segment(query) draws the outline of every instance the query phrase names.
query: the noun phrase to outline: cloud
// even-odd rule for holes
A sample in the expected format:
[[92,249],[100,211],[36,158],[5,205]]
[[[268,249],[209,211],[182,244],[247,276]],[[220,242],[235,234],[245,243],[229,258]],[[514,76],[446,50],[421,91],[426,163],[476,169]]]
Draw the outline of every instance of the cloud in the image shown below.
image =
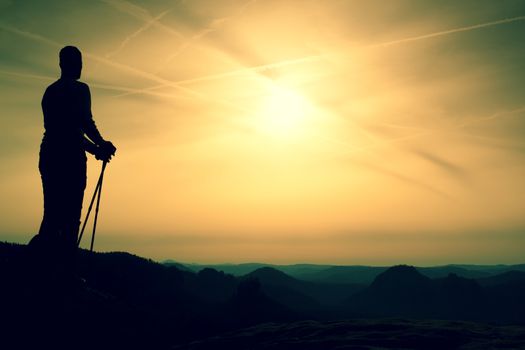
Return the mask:
[[430,152],[425,151],[421,150],[413,150],[412,152],[422,158],[438,167],[448,173],[448,174],[460,179],[465,180],[467,176],[466,169],[457,165]]
[[395,171],[386,168],[386,167],[371,163],[366,161],[354,159],[347,159],[351,162],[356,165],[360,166],[369,170],[389,177],[400,181],[409,185],[432,193],[446,199],[451,199],[451,197],[446,193],[437,188],[430,185],[419,180]]

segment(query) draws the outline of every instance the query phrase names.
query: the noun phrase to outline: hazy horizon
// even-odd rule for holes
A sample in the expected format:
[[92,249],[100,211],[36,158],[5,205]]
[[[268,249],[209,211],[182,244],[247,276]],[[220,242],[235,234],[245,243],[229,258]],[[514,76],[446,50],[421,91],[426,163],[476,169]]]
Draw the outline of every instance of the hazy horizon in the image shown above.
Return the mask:
[[157,261],[164,264],[176,263],[188,266],[228,266],[257,265],[280,266],[301,266],[336,267],[370,267],[374,268],[379,267],[383,267],[387,268],[402,265],[413,266],[419,268],[437,268],[451,266],[465,267],[472,266],[481,268],[486,267],[506,266],[525,265],[525,262],[513,264],[470,264],[454,263],[435,265],[416,265],[400,263],[388,265],[380,264],[382,265],[344,264],[319,264],[304,262],[285,264],[259,262],[257,261],[238,263],[223,262],[211,263],[189,262],[185,261],[177,261],[173,259],[164,259],[164,260]]
[[[91,85],[94,118],[103,136],[115,143],[119,150],[106,173],[95,249],[126,251],[157,260],[172,259],[180,261],[356,264],[373,265],[405,263],[413,265],[522,263],[525,252],[525,24],[525,2],[516,0],[494,1],[465,1],[395,0],[391,1],[241,0],[150,1],[126,0],[21,2],[0,0],[0,157],[0,240],[27,242],[38,230],[42,213],[42,191],[37,165],[43,127],[40,103],[44,89],[59,76],[58,51],[64,45],[76,45],[83,53],[84,67],[81,80]],[[84,204],[89,200],[101,165],[91,158]]]

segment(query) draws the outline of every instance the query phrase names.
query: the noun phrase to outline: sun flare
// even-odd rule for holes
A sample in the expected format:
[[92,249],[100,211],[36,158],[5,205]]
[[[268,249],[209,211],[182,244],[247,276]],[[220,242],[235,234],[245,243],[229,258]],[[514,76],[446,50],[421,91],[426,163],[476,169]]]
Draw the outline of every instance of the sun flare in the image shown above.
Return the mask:
[[299,93],[290,89],[279,86],[274,86],[262,100],[257,117],[257,129],[264,133],[274,137],[283,138],[297,136],[305,133],[314,109],[311,103],[303,96]]

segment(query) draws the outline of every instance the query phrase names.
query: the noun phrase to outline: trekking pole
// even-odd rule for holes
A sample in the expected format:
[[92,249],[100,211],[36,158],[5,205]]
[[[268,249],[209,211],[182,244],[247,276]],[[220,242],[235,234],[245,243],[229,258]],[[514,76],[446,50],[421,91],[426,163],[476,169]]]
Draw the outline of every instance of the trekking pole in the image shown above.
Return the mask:
[[96,228],[99,210],[102,190],[103,181],[104,173],[107,163],[108,162],[104,161],[103,164],[99,180],[100,180],[100,184],[98,188],[97,204],[96,205],[94,221],[92,234],[90,247],[90,251],[93,252]]
[[80,233],[77,242],[77,246],[80,246],[84,231],[94,203],[96,197],[97,199],[97,203],[94,226],[93,231],[91,245],[91,252],[93,247],[96,224],[99,209],[100,201],[100,195],[103,179],[104,172],[107,164],[107,162],[103,162],[102,169],[92,198]]

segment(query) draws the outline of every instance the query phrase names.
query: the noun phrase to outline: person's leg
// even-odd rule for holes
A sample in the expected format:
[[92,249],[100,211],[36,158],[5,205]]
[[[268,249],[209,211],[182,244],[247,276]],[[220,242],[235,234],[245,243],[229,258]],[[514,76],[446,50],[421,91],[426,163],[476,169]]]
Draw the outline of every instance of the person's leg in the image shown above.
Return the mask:
[[77,242],[80,224],[84,192],[86,184],[86,162],[81,162],[71,167],[68,178],[63,180],[68,189],[64,191],[63,205],[62,210],[63,215],[62,224],[62,239],[64,243],[65,253],[65,259],[64,263],[67,270],[74,272],[76,263]]
[[41,235],[51,239],[56,238],[60,235],[60,216],[61,198],[62,191],[60,181],[51,174],[42,175],[42,180],[44,204],[44,212],[42,222],[39,231],[39,235]]
[[39,164],[39,168],[41,176],[44,202],[43,217],[38,234],[31,239],[29,245],[49,257],[59,239],[60,233],[61,209],[62,184],[60,173],[55,170],[56,166],[53,161],[41,157]]

